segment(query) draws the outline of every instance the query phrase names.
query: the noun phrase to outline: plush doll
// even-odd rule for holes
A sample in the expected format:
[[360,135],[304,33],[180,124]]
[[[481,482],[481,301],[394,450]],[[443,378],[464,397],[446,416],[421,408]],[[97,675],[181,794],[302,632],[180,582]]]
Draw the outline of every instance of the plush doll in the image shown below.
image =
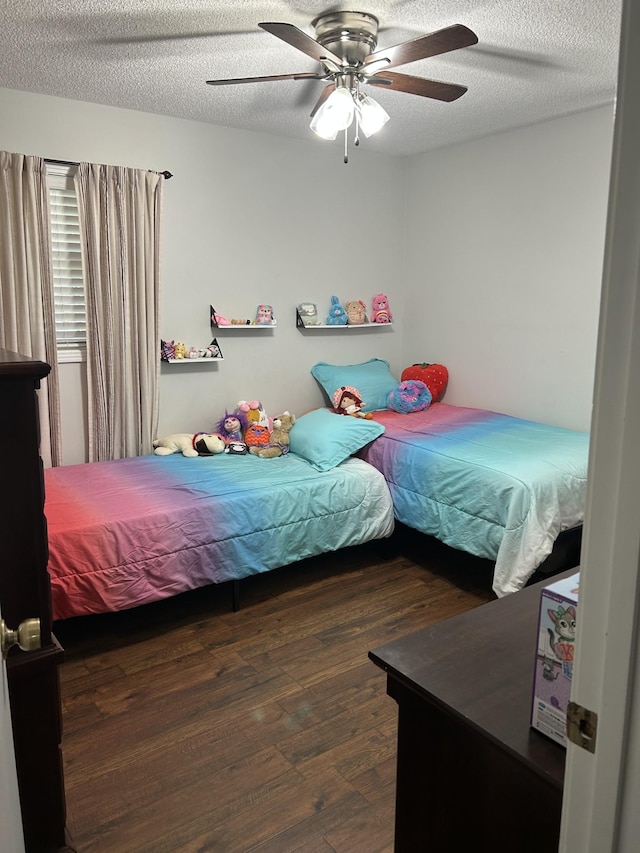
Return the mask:
[[244,441],[243,434],[247,424],[243,412],[231,412],[225,411],[225,415],[219,422],[217,426],[217,431],[223,438],[226,443],[237,442]]
[[390,311],[387,296],[381,293],[373,297],[373,309],[371,317],[371,322],[380,323],[390,323],[392,320],[392,315]]
[[257,325],[277,325],[274,316],[272,305],[260,304],[257,309],[257,313],[255,323]]
[[165,361],[169,361],[175,357],[175,341],[167,341],[161,340],[161,359]]
[[222,358],[222,353],[218,344],[215,338],[210,345],[205,349],[200,349],[199,351],[200,357],[207,358]]
[[366,312],[365,305],[361,300],[354,300],[346,303],[347,320],[349,325],[358,325],[366,323],[367,320],[365,310]]
[[268,427],[264,425],[256,423],[250,423],[247,427],[244,433],[244,440],[250,452],[255,452],[256,449],[267,447],[270,443],[270,437],[271,433]]
[[352,386],[342,386],[334,392],[333,399],[334,409],[336,413],[366,419],[372,419],[371,413],[362,412],[361,409],[364,404],[358,390]]
[[217,313],[213,307],[214,306],[210,306],[210,319],[212,328],[213,327],[228,326],[232,324],[227,318]]
[[420,411],[428,408],[432,400],[432,395],[426,384],[419,380],[409,380],[405,381],[401,381],[397,387],[388,394],[387,404],[388,408],[399,413],[407,413]]
[[179,452],[186,457],[209,456],[223,452],[225,448],[225,442],[221,435],[217,434],[203,433],[189,434],[182,433],[169,435],[164,438],[153,440],[154,454],[162,456],[169,455]]
[[298,316],[304,327],[320,325],[321,323],[317,313],[317,306],[313,303],[306,302],[298,304],[297,309]]
[[255,424],[267,427],[270,431],[272,427],[272,419],[269,418],[261,402],[256,400],[250,401],[240,400],[237,405],[237,409],[240,413],[244,414],[247,427]]
[[174,359],[185,359],[187,352],[185,344],[180,342],[176,342],[174,349]]
[[296,420],[295,415],[286,411],[273,419],[273,429],[270,435],[269,445],[262,447],[250,447],[249,452],[262,458],[275,458],[286,454],[289,450],[289,434]]
[[340,303],[338,297],[334,295],[331,298],[331,305],[326,322],[327,325],[347,325],[348,320],[346,312]]

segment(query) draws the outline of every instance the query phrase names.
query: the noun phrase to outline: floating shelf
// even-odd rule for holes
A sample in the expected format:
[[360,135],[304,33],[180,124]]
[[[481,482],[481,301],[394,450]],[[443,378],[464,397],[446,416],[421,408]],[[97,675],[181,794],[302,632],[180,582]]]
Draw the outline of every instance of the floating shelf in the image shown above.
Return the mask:
[[225,359],[222,355],[218,357],[206,358],[192,358],[186,357],[182,359],[167,359],[169,360],[162,359],[163,363],[174,364],[178,364],[182,365],[200,363],[207,363],[209,364],[218,362]]
[[360,324],[345,324],[341,325],[327,324],[313,324],[305,325],[297,309],[296,310],[296,326],[300,329],[311,331],[320,330],[331,330],[335,331],[369,329],[380,329],[391,326],[393,323],[381,323],[367,322]]
[[216,338],[213,338],[209,346],[217,349],[219,355],[215,356],[199,357],[191,357],[186,355],[182,358],[161,358],[161,363],[176,364],[203,363],[210,363],[224,360],[224,356]]
[[332,330],[336,331],[349,330],[356,330],[366,328],[372,328],[379,329],[391,326],[393,323],[380,324],[382,323],[368,323],[361,324],[334,325],[324,324],[303,326],[305,324],[301,324],[297,327],[307,330]]
[[213,306],[210,305],[210,323],[212,331],[216,332],[230,330],[234,331],[239,330],[243,331],[248,330],[258,330],[262,331],[277,328],[277,322],[269,323],[260,323],[260,324],[251,322],[237,323],[231,323],[228,325],[219,325],[215,319],[216,312]]

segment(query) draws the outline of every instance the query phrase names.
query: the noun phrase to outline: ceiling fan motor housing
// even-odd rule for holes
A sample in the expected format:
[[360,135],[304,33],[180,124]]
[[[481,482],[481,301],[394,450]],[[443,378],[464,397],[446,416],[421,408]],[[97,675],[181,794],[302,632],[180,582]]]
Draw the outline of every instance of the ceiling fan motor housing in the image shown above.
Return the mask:
[[338,11],[321,15],[312,22],[316,32],[316,41],[334,54],[342,59],[343,63],[352,66],[358,66],[362,64],[367,56],[374,52],[377,44],[378,24],[378,19],[367,13],[347,11]]

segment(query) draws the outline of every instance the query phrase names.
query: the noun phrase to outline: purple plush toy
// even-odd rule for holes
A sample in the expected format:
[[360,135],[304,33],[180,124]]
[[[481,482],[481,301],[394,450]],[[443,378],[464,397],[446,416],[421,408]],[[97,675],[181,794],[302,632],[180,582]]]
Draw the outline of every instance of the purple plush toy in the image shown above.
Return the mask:
[[387,401],[388,408],[399,413],[407,413],[419,411],[428,408],[432,400],[432,395],[425,383],[419,380],[407,380],[399,383],[396,389],[389,393]]

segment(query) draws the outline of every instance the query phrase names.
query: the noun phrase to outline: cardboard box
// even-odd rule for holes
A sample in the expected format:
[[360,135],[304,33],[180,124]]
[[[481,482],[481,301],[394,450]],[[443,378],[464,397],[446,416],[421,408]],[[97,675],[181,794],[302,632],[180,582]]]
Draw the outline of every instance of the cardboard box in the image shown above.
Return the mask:
[[566,711],[570,699],[579,587],[579,572],[571,576],[557,581],[543,588],[541,592],[531,720],[532,727],[557,742],[566,746]]

